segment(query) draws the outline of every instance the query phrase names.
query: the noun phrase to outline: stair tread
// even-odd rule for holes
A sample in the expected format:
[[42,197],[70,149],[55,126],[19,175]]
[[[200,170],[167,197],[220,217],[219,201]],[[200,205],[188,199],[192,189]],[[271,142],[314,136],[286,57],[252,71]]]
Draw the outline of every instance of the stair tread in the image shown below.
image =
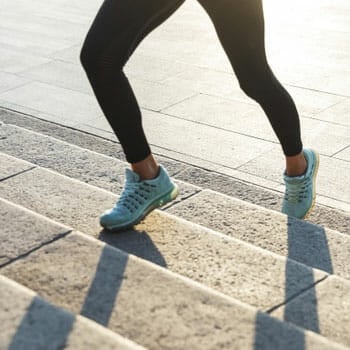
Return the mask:
[[61,237],[71,231],[69,227],[50,220],[32,212],[0,198],[0,245],[1,249],[0,262],[0,267],[9,263],[17,258],[27,254],[43,245]]
[[143,348],[99,325],[81,316],[76,316],[71,313],[49,303],[27,288],[1,275],[0,276],[0,320],[2,327],[0,338],[0,349],[26,349],[30,350],[39,349],[53,349],[84,350],[89,349],[94,350],[98,348],[104,349],[137,350],[142,350]]
[[300,220],[251,204],[245,203],[234,198],[209,190],[204,190],[196,195],[168,209],[169,213],[209,228],[214,229],[229,236],[242,240],[291,259],[327,272],[336,274],[350,280],[350,236],[339,232]]

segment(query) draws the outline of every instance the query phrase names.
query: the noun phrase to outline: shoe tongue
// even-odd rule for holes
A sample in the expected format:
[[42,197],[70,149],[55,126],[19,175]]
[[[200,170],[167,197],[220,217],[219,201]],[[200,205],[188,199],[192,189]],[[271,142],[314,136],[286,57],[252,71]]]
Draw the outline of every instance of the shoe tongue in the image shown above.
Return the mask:
[[305,179],[305,175],[297,176],[290,176],[284,175],[285,182],[287,182],[291,184],[296,183],[301,183],[299,182]]
[[125,174],[125,178],[127,182],[129,182],[134,183],[139,182],[140,178],[138,174],[132,171],[131,169],[127,168],[126,167]]

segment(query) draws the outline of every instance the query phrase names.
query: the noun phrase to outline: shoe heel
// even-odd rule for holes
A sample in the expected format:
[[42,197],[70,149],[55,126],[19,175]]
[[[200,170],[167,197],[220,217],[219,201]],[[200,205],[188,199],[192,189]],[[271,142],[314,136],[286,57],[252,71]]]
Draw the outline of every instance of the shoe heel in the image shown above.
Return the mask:
[[158,200],[157,201],[156,205],[159,207],[160,207],[173,200],[178,196],[179,190],[177,185],[175,184],[174,183],[174,188]]
[[312,195],[312,201],[311,205],[309,209],[302,219],[308,219],[312,212],[314,208],[316,200],[316,180],[319,168],[320,159],[319,154],[319,153],[314,150],[311,150],[314,152],[315,156],[315,167],[313,177],[313,183],[314,183]]

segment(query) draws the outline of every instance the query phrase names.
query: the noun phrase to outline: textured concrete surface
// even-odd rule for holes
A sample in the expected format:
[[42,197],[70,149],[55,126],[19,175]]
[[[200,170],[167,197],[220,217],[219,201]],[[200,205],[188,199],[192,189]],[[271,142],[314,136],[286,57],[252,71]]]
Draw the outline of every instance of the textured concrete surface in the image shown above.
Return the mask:
[[[316,291],[313,296],[311,290],[304,293],[273,313],[274,316],[281,318],[322,335],[335,341],[350,347],[350,334],[349,330],[350,324],[350,282],[347,282],[335,276],[331,276],[315,286]],[[317,314],[312,311],[317,304]]]
[[14,205],[0,198],[0,252],[0,266],[10,262],[10,261],[31,251],[45,244],[66,234],[70,229],[66,226],[58,224],[16,205]]
[[[1,270],[3,274],[36,291],[44,298],[72,312],[87,316],[128,338],[151,349],[226,349],[254,348],[259,349],[295,349],[294,345],[297,338],[308,344],[308,349],[332,349],[338,347],[326,340],[263,315],[258,314],[254,309],[194,284],[138,259],[78,234],[72,234],[47,246],[25,258],[10,265]],[[55,278],[51,277],[54,268]],[[100,285],[105,285],[102,291]]]
[[[0,153],[0,182],[8,177],[13,176],[26,170],[32,169],[34,165],[20,159],[12,157],[2,153]],[[1,142],[2,137],[0,135],[0,144]],[[1,124],[0,127],[1,129]]]
[[[173,271],[180,273],[245,302],[266,310],[278,305],[302,290],[311,286],[326,275],[295,263],[243,244],[241,242],[214,235],[203,228],[195,227],[187,222],[179,221],[174,217],[158,211],[149,217],[140,225],[136,226],[137,231],[118,235],[110,235],[104,233],[98,223],[98,217],[101,206],[116,197],[112,194],[42,169],[35,169],[31,173],[23,174],[22,178],[17,177],[3,182],[0,186],[0,196],[18,202],[34,211],[99,238],[103,239],[119,248],[168,268]],[[285,274],[286,265],[288,265],[289,279],[286,287]],[[26,183],[26,187],[16,191],[15,188],[20,188],[20,183]]]
[[[22,205],[33,211],[69,226],[73,225],[82,231],[90,234],[97,235],[102,230],[98,222],[98,218],[102,211],[110,207],[114,203],[116,196],[109,192],[104,191],[72,179],[58,175],[51,171],[41,168],[37,168],[29,172],[16,176],[0,183],[0,197]],[[26,184],[25,188],[22,183]]]
[[0,276],[0,318],[2,326],[2,331],[0,335],[0,348],[10,350],[29,349],[27,350],[52,349],[82,350],[89,349],[94,350],[98,347],[104,349],[142,350],[142,348],[96,324],[79,316],[77,317],[70,313],[50,304],[39,297],[35,293],[28,289],[3,276]]
[[[62,174],[113,192],[119,194],[123,188],[125,168],[127,163],[92,151],[75,146],[59,140],[36,133],[11,125],[3,124],[0,128],[4,136],[0,143],[0,151],[4,152],[18,158],[23,159],[40,166],[54,170]],[[188,197],[199,191],[198,187],[185,183],[181,181],[177,181],[181,193],[176,200],[176,202]],[[171,175],[181,170],[174,166],[168,168]],[[22,142],[18,143],[19,138]],[[166,165],[171,162],[163,164]]]
[[[114,159],[109,161],[92,153],[80,152],[66,143],[59,143],[57,139],[62,140],[74,145],[105,155],[125,161],[119,145],[109,141],[33,118],[4,110],[0,110],[0,117],[6,124],[0,127],[4,139],[0,141],[0,150],[12,155],[60,172],[67,175],[117,193],[120,189],[120,180],[119,175],[123,174],[121,163]],[[185,198],[198,189],[185,185],[192,184],[204,188],[208,188],[226,194],[231,195],[245,201],[262,206],[269,209],[280,211],[282,203],[282,195],[278,192],[266,190],[265,188],[256,186],[233,177],[185,164],[169,158],[158,156],[158,160],[166,167],[170,175],[175,176],[181,189],[179,199]],[[316,205],[308,221],[340,231],[347,232],[350,222],[350,217],[346,212]],[[18,139],[25,140],[30,147],[24,147],[22,143],[18,143]],[[46,158],[41,151],[43,147],[46,151]],[[10,124],[18,124],[21,128],[16,127]],[[29,133],[28,129],[39,133]],[[54,138],[45,138],[43,134]]]
[[350,270],[348,262],[350,258],[350,236],[318,226],[261,208],[209,190],[205,190],[195,196],[190,198],[184,202],[173,207],[168,210],[172,214],[250,243],[273,252],[303,263],[309,266],[315,267],[328,272],[337,274],[350,280]]
[[[282,207],[283,195],[274,191],[270,191],[265,188],[259,187],[226,175],[217,173],[194,167],[190,167],[181,172],[176,174],[176,178],[203,188],[208,189],[228,195],[232,196],[241,200],[280,212]],[[321,225],[345,233],[349,232],[350,221],[350,217],[349,213],[342,211],[333,209],[319,205],[318,206],[317,202],[311,214],[307,219],[310,223]]]
[[[236,299],[257,307],[262,310],[267,310],[279,304],[305,288],[311,287],[314,282],[323,278],[325,274],[292,261],[287,261],[280,257],[244,244],[239,241],[217,235],[201,227],[190,224],[175,217],[156,212],[151,214],[143,223],[137,226],[137,231],[132,231],[115,235],[104,233],[100,238],[110,244],[130,253],[151,261],[208,286]],[[289,277],[287,283],[285,277],[287,265]]]

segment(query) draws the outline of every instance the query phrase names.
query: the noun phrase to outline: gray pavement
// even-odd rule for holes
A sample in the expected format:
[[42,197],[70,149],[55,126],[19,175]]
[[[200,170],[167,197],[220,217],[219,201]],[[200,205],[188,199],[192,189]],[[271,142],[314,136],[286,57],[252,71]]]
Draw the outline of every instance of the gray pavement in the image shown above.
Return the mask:
[[[166,22],[150,34],[137,49],[125,69],[142,108],[145,128],[154,152],[215,171],[277,191],[283,191],[281,174],[284,166],[282,153],[270,126],[260,107],[241,92],[228,61],[220,45],[208,16],[195,0],[187,0],[183,6]],[[270,63],[277,76],[295,99],[301,118],[304,145],[318,149],[321,154],[321,162],[318,186],[318,203],[350,212],[350,91],[350,67],[349,26],[350,4],[348,0],[323,0],[306,3],[302,0],[283,2],[264,0],[266,23],[266,41]],[[99,107],[79,61],[79,55],[82,43],[102,0],[54,0],[48,1],[0,0],[0,106],[116,140]]]

